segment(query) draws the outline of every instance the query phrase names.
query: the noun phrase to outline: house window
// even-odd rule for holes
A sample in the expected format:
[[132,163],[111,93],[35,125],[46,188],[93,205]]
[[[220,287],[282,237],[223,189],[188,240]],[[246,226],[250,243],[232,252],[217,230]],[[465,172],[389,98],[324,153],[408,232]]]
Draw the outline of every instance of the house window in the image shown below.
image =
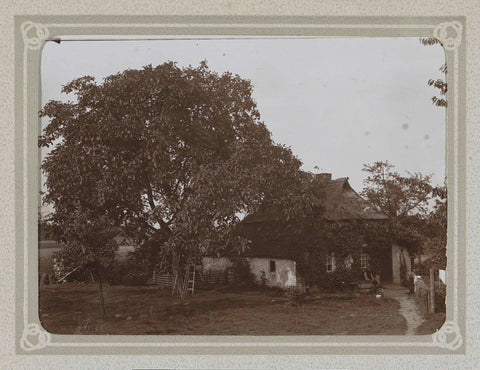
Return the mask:
[[326,264],[326,271],[329,272],[333,272],[335,269],[335,256],[333,252],[327,255]]
[[362,250],[360,254],[360,265],[361,269],[368,269],[368,263],[369,257],[367,253],[366,253]]
[[275,273],[276,271],[276,261],[272,260],[271,259],[269,264],[270,268],[270,273]]

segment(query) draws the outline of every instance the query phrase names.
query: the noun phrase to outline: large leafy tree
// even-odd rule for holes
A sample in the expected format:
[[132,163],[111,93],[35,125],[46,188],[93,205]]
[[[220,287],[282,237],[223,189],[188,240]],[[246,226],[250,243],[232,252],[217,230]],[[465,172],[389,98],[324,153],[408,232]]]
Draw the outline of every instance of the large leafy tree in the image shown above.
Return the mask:
[[77,79],[63,87],[63,92],[76,96],[73,102],[50,101],[39,114],[50,119],[39,140],[40,146],[52,148],[41,166],[47,176],[45,201],[53,205],[55,211],[52,217],[55,224],[71,228],[81,222],[70,215],[82,209],[82,222],[94,223],[99,219],[107,219],[114,225],[123,227],[140,245],[158,248],[158,255],[167,256],[177,277],[180,296],[185,294],[185,276],[191,257],[228,250],[239,251],[246,247],[245,240],[231,232],[241,214],[254,212],[260,203],[273,202],[288,204],[285,215],[304,208],[305,198],[296,199],[295,191],[302,184],[301,163],[288,148],[274,143],[260,116],[252,96],[252,83],[228,72],[220,75],[210,70],[204,61],[197,67],[181,68],[171,61],[156,67],[147,66],[140,70],[129,70],[107,77],[101,84],[88,76]]
[[396,220],[404,218],[411,215],[418,215],[425,216],[428,212],[428,206],[433,194],[433,188],[431,184],[431,175],[424,175],[420,173],[408,174],[408,176],[403,176],[394,170],[394,166],[387,161],[378,161],[372,164],[365,164],[363,169],[367,174],[364,184],[365,187],[362,194],[371,204],[381,211],[391,219]]
[[431,176],[418,173],[410,174],[403,176],[394,170],[394,166],[386,161],[363,166],[368,175],[364,181],[365,187],[362,194],[370,203],[389,217],[389,231],[393,240],[400,242],[418,252],[422,251],[430,256],[431,261],[435,262],[436,266],[444,266],[446,262],[445,252],[446,248],[446,187],[435,187],[431,185]]
[[447,262],[446,252],[447,238],[447,189],[445,185],[434,189],[434,193],[436,197],[434,207],[427,219],[425,234],[427,235],[427,239],[424,244],[423,251],[430,257],[428,262],[431,267],[445,269]]
[[394,166],[387,161],[378,161],[371,164],[365,164],[363,170],[367,173],[362,194],[374,207],[388,216],[388,222],[385,226],[385,230],[391,241],[399,243],[407,247],[414,252],[419,252],[423,239],[422,232],[425,218],[428,214],[429,204],[432,198],[431,176],[415,173],[404,176],[395,171]]

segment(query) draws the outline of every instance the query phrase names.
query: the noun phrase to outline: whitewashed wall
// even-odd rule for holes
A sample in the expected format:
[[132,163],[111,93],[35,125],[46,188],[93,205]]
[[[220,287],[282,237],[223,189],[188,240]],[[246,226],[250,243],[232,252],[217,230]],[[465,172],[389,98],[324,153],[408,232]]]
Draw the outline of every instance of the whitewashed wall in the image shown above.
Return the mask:
[[401,284],[401,276],[400,269],[402,254],[403,254],[404,259],[407,270],[407,275],[411,270],[411,264],[410,257],[409,253],[407,249],[396,244],[392,244],[392,273],[393,283],[397,284]]
[[[292,286],[296,286],[297,282],[296,273],[296,264],[293,260],[269,258],[248,258],[251,269],[258,281],[259,281],[263,271],[265,272],[265,276],[270,286],[284,288]],[[270,272],[270,261],[275,261],[276,265],[276,272]]]

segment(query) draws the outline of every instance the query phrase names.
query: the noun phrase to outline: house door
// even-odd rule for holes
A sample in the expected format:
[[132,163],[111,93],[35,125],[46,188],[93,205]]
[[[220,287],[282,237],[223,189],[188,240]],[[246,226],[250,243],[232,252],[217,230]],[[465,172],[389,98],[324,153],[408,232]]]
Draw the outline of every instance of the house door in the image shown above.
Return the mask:
[[392,258],[392,251],[391,247],[387,247],[389,248],[385,248],[380,258],[379,262],[382,269],[381,278],[380,276],[381,282],[392,282],[393,280]]

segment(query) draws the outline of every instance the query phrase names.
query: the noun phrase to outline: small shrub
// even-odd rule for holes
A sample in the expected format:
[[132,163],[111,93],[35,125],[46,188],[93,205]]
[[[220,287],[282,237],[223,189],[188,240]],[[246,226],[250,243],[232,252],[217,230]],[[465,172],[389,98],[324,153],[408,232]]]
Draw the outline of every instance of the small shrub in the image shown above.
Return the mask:
[[236,287],[251,288],[255,286],[255,276],[252,272],[250,267],[250,263],[244,258],[238,258],[234,260],[230,269],[231,273],[231,284]]
[[317,284],[320,289],[325,290],[329,292],[334,292],[348,290],[351,288],[351,284],[360,280],[364,280],[361,270],[355,268],[347,269],[342,267],[338,267],[335,271],[331,272],[326,272],[321,275],[317,280]]

